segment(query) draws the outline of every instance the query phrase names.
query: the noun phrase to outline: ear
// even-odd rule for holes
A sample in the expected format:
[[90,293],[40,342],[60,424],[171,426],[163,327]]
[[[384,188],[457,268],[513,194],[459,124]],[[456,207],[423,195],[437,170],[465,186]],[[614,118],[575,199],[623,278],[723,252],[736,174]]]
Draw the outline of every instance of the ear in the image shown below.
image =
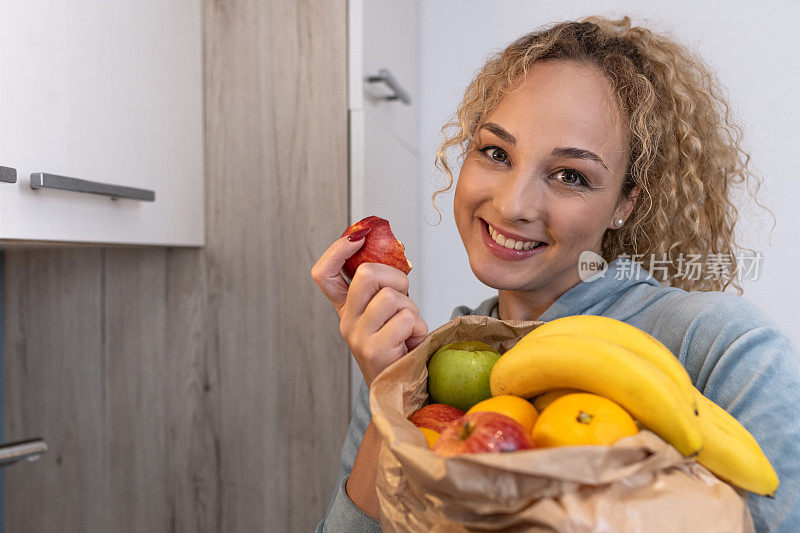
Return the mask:
[[641,192],[641,188],[637,185],[632,190],[630,196],[620,199],[614,213],[614,215],[608,227],[612,229],[619,229],[615,222],[618,218],[627,221]]

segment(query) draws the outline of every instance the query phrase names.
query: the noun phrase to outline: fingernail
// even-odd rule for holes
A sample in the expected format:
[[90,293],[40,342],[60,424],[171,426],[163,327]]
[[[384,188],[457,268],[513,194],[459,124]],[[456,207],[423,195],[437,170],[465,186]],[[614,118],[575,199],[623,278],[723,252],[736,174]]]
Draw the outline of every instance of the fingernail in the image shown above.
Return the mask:
[[352,233],[352,234],[348,235],[348,239],[351,243],[359,240],[363,238],[370,232],[372,228],[365,228]]

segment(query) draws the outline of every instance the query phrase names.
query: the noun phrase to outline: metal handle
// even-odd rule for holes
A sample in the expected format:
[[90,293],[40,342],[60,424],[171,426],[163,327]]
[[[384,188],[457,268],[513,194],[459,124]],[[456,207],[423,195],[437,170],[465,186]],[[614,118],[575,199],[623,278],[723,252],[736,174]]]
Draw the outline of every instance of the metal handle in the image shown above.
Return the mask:
[[40,438],[23,441],[19,441],[0,445],[0,467],[5,467],[15,463],[20,460],[24,459],[28,461],[37,461],[48,449],[46,443]]
[[131,187],[114,185],[44,173],[32,173],[30,179],[30,187],[34,189],[45,188],[103,195],[112,197],[113,199],[120,198],[131,199],[145,201],[155,201],[155,192],[151,190],[141,189]]
[[379,71],[377,76],[370,76],[367,78],[367,82],[372,83],[377,83],[384,82],[393,92],[393,94],[381,97],[386,100],[400,100],[410,106],[411,100],[407,92],[403,89],[388,69],[382,68]]
[[16,183],[17,179],[17,174],[16,169],[13,168],[0,166],[0,182]]

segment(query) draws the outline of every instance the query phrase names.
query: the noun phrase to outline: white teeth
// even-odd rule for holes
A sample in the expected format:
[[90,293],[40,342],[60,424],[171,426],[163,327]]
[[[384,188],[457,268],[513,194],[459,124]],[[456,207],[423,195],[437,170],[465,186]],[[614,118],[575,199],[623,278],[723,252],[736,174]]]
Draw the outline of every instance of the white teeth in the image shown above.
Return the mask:
[[517,241],[507,238],[501,234],[490,225],[487,224],[492,239],[499,244],[509,249],[522,250],[529,250],[535,247],[539,243],[536,241]]

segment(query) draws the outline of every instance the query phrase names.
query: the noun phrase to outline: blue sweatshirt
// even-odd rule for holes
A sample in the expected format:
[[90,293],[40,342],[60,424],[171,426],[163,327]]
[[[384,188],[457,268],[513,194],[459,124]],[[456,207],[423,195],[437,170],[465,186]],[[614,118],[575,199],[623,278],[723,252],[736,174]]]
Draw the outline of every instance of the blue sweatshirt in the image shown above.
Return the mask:
[[[546,321],[579,314],[607,316],[629,323],[653,335],[677,355],[698,390],[730,413],[752,433],[777,472],[781,482],[774,499],[747,493],[756,531],[800,532],[800,357],[790,338],[767,313],[738,295],[716,291],[702,292],[662,286],[640,264],[623,257],[619,257],[610,263],[603,276],[590,282],[581,282],[561,295],[537,320]],[[370,418],[369,391],[362,379],[357,400],[342,451],[339,478],[326,515],[317,527],[316,532],[364,532],[381,531],[380,522],[363,513],[348,497],[344,488]],[[498,318],[498,296],[493,296],[474,309],[464,306],[455,307],[451,318],[472,314]]]

